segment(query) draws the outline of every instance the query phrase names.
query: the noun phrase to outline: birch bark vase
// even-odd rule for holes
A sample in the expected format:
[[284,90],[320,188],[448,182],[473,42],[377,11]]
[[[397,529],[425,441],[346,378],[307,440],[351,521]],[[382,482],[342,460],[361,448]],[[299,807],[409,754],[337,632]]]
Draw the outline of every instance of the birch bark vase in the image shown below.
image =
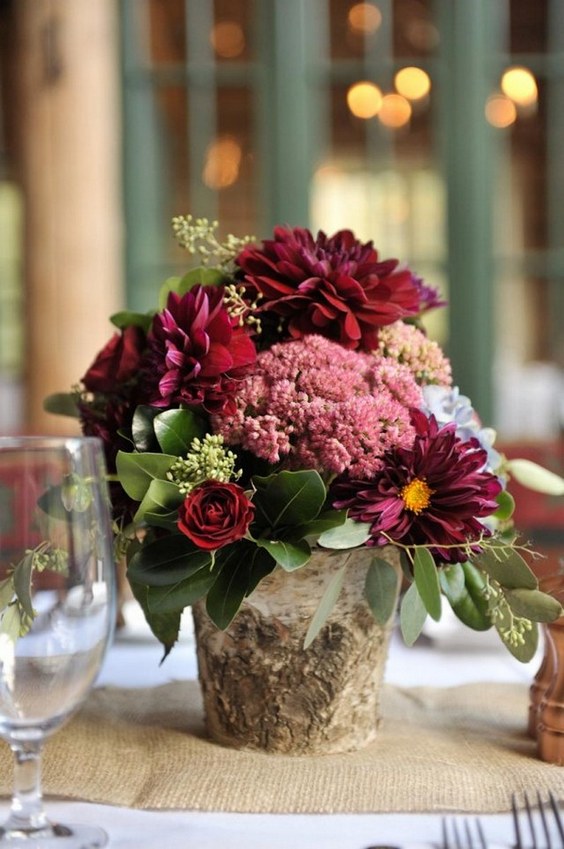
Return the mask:
[[[287,754],[322,754],[358,750],[374,740],[380,721],[380,696],[393,615],[384,627],[376,622],[363,595],[367,570],[376,552],[365,548],[337,552],[316,550],[306,567],[289,573],[278,568],[259,584],[228,628],[221,632],[210,620],[201,601],[193,606],[199,674],[208,733],[217,742],[231,747]],[[346,562],[347,567],[345,581],[332,613],[314,641],[306,650],[303,646],[309,625],[327,585],[333,576]],[[395,567],[398,577],[398,594],[401,574],[398,552],[390,546],[376,551]]]

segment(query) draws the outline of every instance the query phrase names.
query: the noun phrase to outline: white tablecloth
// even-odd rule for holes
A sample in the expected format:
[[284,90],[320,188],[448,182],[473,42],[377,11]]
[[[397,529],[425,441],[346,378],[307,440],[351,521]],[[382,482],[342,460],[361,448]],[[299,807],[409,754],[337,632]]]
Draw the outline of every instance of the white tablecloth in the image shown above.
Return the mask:
[[[376,844],[395,846],[441,845],[441,817],[435,814],[415,815],[382,814],[346,815],[270,815],[207,813],[185,811],[151,812],[47,799],[50,818],[63,822],[80,822],[102,825],[110,835],[112,847],[130,847],[136,849],[365,849]],[[386,678],[389,682],[408,686],[450,686],[475,681],[530,682],[539,664],[538,656],[531,664],[523,665],[513,660],[505,650],[491,641],[489,635],[469,635],[447,625],[437,634],[433,644],[406,648],[399,637],[393,637]],[[159,665],[161,654],[160,648],[134,620],[124,634],[119,635],[109,653],[98,683],[127,687],[150,686],[175,680],[196,677],[196,664],[189,624],[181,641],[163,665]],[[485,832],[491,843],[512,843],[512,829],[509,815],[482,816]],[[0,816],[6,816],[8,805],[0,805]]]

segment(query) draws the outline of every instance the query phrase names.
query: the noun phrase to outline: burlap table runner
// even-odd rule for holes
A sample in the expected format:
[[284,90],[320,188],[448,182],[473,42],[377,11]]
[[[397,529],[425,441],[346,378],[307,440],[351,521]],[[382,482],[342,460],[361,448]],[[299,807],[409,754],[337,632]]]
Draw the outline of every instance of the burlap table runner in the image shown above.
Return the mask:
[[[289,813],[372,812],[458,810],[489,812],[508,810],[511,792],[534,788],[550,789],[564,799],[564,769],[535,759],[535,744],[526,735],[528,688],[517,684],[475,684],[446,689],[385,687],[384,721],[378,741],[363,751],[353,754],[312,757],[296,757],[232,751],[206,740],[199,691],[196,682],[179,682],[147,690],[95,689],[83,710],[48,743],[44,763],[44,791],[58,796],[139,808]],[[11,755],[6,745],[0,748],[0,792],[10,793]]]

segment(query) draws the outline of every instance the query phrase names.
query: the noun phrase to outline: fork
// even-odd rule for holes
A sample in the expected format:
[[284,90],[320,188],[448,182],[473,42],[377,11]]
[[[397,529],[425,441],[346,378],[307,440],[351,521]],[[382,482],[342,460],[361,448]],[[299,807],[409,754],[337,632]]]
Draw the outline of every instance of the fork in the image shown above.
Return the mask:
[[473,831],[468,819],[462,820],[463,828],[459,828],[459,821],[453,818],[449,820],[443,817],[442,822],[442,849],[487,849],[487,844],[480,820],[476,817],[475,822],[475,834],[473,837]]
[[[532,843],[525,843],[525,836],[519,820],[519,811],[515,794],[512,795],[512,813],[515,835],[515,849],[524,849],[529,845],[534,849],[542,849],[539,840],[542,836],[540,827],[542,825],[542,832],[546,840],[546,849],[564,849],[564,825],[558,807],[558,803],[551,791],[548,795],[548,802],[543,800],[539,791],[536,802],[540,815],[540,826],[537,819],[538,835],[534,821],[531,803],[525,791],[524,798],[524,810]],[[558,832],[557,842],[553,841],[555,837],[554,830],[549,827],[552,819]],[[551,806],[548,810],[547,805]]]

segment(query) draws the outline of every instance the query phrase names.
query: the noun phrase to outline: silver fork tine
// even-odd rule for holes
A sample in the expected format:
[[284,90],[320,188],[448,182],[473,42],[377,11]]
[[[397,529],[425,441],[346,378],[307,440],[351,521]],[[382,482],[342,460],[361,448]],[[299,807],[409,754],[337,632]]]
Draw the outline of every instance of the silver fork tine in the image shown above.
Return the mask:
[[562,843],[563,848],[564,846],[564,826],[560,814],[557,801],[552,792],[549,792],[549,799],[550,803],[554,816],[560,836]]
[[513,792],[511,800],[512,815],[515,835],[515,849],[524,849],[524,845],[522,837],[516,797],[515,793]]
[[529,800],[528,795],[525,791],[524,796],[525,808],[532,840],[532,849],[539,849],[537,841],[536,831],[534,825],[531,806]]
[[479,843],[475,842],[471,826],[468,819],[464,819],[463,824],[464,835],[461,835],[458,822],[454,817],[450,821],[453,843],[449,836],[449,823],[446,817],[442,819],[442,827],[443,849],[487,849],[487,844],[481,823],[476,817],[476,832],[478,837]]
[[545,806],[541,796],[540,791],[537,791],[537,802],[541,818],[542,824],[546,839],[547,843],[547,849],[553,849],[553,845],[550,834],[549,827],[546,815]]
[[[544,838],[542,845],[546,849],[557,849],[558,846],[564,849],[564,824],[559,810],[558,803],[552,792],[548,794],[548,801],[543,799],[541,793],[537,790],[536,797],[536,804],[539,810],[540,824],[538,818],[536,828],[531,802],[527,793],[523,793],[524,806],[521,812],[524,816],[521,816],[517,802],[516,794],[512,794],[512,813],[515,835],[515,849],[541,849],[541,825]],[[559,843],[555,835],[555,830],[551,826],[548,804],[560,837]],[[527,821],[530,841],[524,833],[525,824]]]

